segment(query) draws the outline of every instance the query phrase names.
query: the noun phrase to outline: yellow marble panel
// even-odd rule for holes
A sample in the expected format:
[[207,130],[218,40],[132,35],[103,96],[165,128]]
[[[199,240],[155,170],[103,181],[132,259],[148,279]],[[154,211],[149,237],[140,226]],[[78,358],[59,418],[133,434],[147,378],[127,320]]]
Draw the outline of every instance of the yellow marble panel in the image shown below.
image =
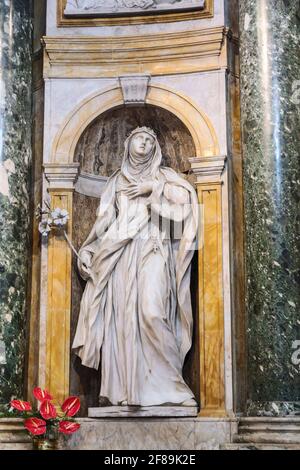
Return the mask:
[[[55,397],[58,402],[62,402],[69,394],[70,339],[71,290],[71,264],[72,260],[71,251],[63,235],[52,233],[49,240],[48,253],[48,294],[47,327],[46,362],[46,387]],[[67,209],[70,215],[67,231],[69,237],[72,238],[72,208],[73,190],[50,190],[51,198],[51,208],[58,208]]]
[[199,202],[202,207],[201,242],[199,253],[199,289],[200,343],[200,378],[201,416],[225,416],[224,362],[224,327],[222,265],[222,218],[221,195],[221,183],[201,184],[197,183]]

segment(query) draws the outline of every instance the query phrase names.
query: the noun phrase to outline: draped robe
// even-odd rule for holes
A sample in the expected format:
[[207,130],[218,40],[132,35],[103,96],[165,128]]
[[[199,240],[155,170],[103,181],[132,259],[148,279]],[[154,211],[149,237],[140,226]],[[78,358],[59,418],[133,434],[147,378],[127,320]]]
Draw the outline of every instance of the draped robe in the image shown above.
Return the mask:
[[[160,166],[161,152],[157,140],[153,153],[141,168],[129,151],[129,142],[127,140],[122,168],[113,174],[109,179],[101,199],[97,219],[91,232],[78,254],[89,252],[92,257],[92,263],[86,287],[82,298],[79,318],[73,348],[85,366],[98,369],[101,359],[101,387],[100,396],[107,398],[114,406],[125,401],[130,405],[150,406],[169,403],[178,404],[193,398],[193,394],[183,379],[182,372],[185,357],[191,346],[193,325],[190,292],[190,271],[197,230],[197,196],[192,186],[172,169]],[[144,179],[153,181],[152,195],[129,199],[124,192],[130,182]],[[173,238],[162,221],[183,225],[183,232],[178,240]]]

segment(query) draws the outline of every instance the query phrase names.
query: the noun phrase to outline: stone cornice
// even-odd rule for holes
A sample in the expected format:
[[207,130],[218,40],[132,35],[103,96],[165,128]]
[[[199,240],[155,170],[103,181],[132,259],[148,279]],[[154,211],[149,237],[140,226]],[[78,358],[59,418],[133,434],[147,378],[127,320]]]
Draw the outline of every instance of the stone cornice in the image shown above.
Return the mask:
[[100,37],[84,36],[60,36],[53,37],[47,36],[42,39],[45,53],[44,62],[44,78],[87,78],[112,77],[128,73],[147,73],[153,76],[178,73],[184,73],[216,70],[227,67],[227,57],[225,41],[227,30],[222,26],[207,29],[170,33],[165,33],[137,36]]
[[209,181],[220,180],[222,175],[225,168],[227,157],[225,156],[215,156],[213,157],[200,157],[190,158],[189,160],[191,164],[191,170],[193,174],[197,177],[197,183],[205,182],[207,180]]
[[62,164],[58,163],[46,163],[42,166],[44,167],[44,173],[46,178],[49,183],[49,189],[74,189],[74,185],[78,177],[80,163],[66,163]]

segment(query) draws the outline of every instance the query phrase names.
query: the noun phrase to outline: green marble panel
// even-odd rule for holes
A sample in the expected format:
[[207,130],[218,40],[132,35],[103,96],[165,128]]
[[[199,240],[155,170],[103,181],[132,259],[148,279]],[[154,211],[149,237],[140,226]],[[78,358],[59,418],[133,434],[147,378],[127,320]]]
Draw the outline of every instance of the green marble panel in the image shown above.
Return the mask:
[[0,198],[0,404],[9,401],[12,396],[22,396],[25,370],[26,328],[26,303],[28,270],[30,222],[29,218],[31,157],[31,47],[32,36],[31,1],[9,0],[1,0],[0,17],[0,45],[1,49],[0,76]]
[[247,322],[248,354],[248,386],[249,410],[254,413],[286,414],[294,410],[293,402],[300,402],[300,366],[295,359],[295,341],[300,340],[300,265],[299,194],[300,174],[299,152],[300,144],[299,120],[300,88],[300,67],[299,2],[295,0],[242,0],[240,4],[241,109],[243,143],[246,233]]

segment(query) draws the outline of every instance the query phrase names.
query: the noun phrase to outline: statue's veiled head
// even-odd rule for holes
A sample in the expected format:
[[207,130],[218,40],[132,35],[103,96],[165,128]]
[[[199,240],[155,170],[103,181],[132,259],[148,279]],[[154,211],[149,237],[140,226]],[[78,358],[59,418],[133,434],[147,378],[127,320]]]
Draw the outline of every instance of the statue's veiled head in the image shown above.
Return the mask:
[[139,127],[134,130],[131,133],[125,141],[125,151],[122,166],[122,173],[130,180],[140,177],[149,177],[155,175],[160,165],[162,157],[161,154],[161,150],[155,132],[151,129],[147,127]]
[[148,155],[153,149],[155,141],[153,137],[149,134],[146,132],[142,131],[135,134],[131,137],[129,150],[131,154],[134,154],[142,158]]

